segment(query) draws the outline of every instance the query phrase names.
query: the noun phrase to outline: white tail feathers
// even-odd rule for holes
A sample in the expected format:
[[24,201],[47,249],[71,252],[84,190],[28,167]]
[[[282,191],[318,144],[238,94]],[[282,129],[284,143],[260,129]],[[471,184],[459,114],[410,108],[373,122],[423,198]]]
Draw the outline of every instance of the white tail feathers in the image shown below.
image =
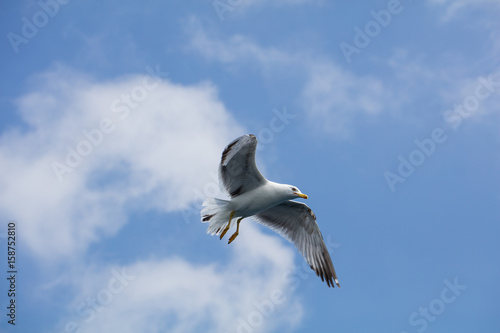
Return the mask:
[[207,233],[212,235],[216,234],[219,235],[226,226],[229,221],[231,211],[228,206],[230,201],[214,198],[207,198],[203,203],[203,208],[201,212],[201,221],[206,223],[206,222],[210,223],[207,229]]

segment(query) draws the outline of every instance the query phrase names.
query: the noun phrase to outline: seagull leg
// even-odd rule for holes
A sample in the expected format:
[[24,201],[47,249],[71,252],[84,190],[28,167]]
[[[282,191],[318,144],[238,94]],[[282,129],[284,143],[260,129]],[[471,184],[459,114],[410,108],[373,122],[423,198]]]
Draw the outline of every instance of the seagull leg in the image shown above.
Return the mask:
[[229,238],[228,244],[229,244],[238,236],[239,232],[239,227],[240,223],[243,218],[242,216],[241,218],[237,220],[237,229],[235,233]]
[[229,221],[227,225],[224,229],[220,236],[220,239],[222,239],[227,232],[229,230],[231,221],[235,213],[233,210],[230,215]]

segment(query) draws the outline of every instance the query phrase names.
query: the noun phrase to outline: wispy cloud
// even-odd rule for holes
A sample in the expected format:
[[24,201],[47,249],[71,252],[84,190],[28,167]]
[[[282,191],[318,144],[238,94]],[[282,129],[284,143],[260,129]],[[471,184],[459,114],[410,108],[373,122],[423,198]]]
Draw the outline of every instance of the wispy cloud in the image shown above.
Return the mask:
[[243,0],[241,1],[236,1],[238,2],[233,1],[233,3],[239,3],[242,8],[245,9],[253,7],[262,6],[287,6],[303,4],[309,3],[313,4],[315,3],[317,4],[321,2],[321,0],[278,0],[274,1],[268,0],[263,0],[247,1]]
[[258,8],[262,9],[263,6],[269,7],[272,6],[284,6],[297,5],[301,4],[310,3],[321,4],[322,0],[277,0],[273,1],[265,0],[255,0],[251,1],[241,0],[237,1],[221,0],[214,0],[211,2],[215,12],[221,21],[224,21],[226,17],[230,14],[234,12],[240,13],[245,13],[251,8]]
[[301,99],[304,109],[308,111],[314,122],[315,127],[344,138],[350,137],[354,123],[358,117],[370,117],[375,116],[388,109],[392,109],[390,102],[394,100],[391,93],[380,80],[369,77],[358,77],[332,64],[324,63],[311,66],[307,82],[302,92]]
[[429,3],[433,5],[440,6],[444,8],[444,13],[442,19],[444,22],[449,21],[455,18],[459,15],[464,15],[468,10],[475,9],[483,9],[487,10],[491,9],[498,10],[500,7],[500,1],[496,0],[428,0]]
[[300,56],[285,52],[277,48],[269,47],[265,48],[259,45],[246,36],[236,34],[226,38],[222,38],[218,36],[216,31],[202,25],[202,23],[197,17],[193,16],[186,21],[187,45],[190,49],[196,51],[209,61],[219,62],[225,64],[234,64],[257,63],[261,66],[263,66],[263,70],[268,70],[271,66],[286,65],[300,61]]
[[284,68],[293,68],[294,74],[299,76],[304,82],[297,94],[297,103],[302,106],[303,112],[307,115],[310,125],[324,130],[333,136],[344,138],[352,133],[354,120],[359,117],[371,117],[391,109],[398,102],[382,81],[367,75],[359,76],[344,69],[333,61],[307,52],[293,52],[284,50],[277,47],[264,47],[241,35],[234,35],[225,39],[217,36],[216,32],[207,32],[196,18],[192,18],[188,24],[189,46],[207,59],[227,65],[244,67],[245,64],[257,64],[264,77],[271,77],[272,73]]

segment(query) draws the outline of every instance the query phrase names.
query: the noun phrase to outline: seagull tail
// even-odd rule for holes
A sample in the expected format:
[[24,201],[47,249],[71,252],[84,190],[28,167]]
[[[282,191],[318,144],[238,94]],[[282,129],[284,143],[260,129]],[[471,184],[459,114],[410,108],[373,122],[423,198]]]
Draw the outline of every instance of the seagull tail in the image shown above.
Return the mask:
[[203,208],[201,212],[201,221],[205,223],[209,223],[207,233],[212,235],[216,234],[219,235],[223,230],[226,226],[229,221],[230,216],[231,212],[228,205],[231,201],[215,198],[207,198],[203,203]]

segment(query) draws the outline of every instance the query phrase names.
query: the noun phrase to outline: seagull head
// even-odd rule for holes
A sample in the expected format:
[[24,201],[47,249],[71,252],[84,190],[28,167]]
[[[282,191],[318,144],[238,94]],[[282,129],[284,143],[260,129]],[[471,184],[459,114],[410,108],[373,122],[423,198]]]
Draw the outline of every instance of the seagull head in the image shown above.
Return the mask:
[[292,199],[298,197],[305,199],[308,199],[308,197],[307,195],[302,193],[297,187],[291,185],[287,185],[289,186],[289,190],[291,193]]

